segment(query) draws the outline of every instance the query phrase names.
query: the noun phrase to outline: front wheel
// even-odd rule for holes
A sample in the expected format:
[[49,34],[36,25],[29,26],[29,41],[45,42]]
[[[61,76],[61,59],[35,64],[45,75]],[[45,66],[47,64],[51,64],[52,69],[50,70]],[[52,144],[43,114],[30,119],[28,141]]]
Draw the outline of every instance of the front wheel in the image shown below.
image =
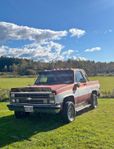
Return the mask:
[[73,102],[69,101],[68,101],[64,104],[63,108],[63,112],[62,112],[64,120],[66,120],[64,121],[68,123],[74,121],[75,117],[75,106]]
[[91,101],[91,106],[93,109],[97,107],[98,105],[97,95],[96,94],[92,94]]

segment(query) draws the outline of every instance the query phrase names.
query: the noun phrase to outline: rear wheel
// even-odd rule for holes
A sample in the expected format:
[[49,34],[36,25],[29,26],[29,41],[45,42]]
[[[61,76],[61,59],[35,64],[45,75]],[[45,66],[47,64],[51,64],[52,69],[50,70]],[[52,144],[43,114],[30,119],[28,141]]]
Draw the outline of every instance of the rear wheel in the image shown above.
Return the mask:
[[63,112],[62,110],[63,117],[66,123],[67,122],[68,123],[74,121],[75,117],[75,106],[73,102],[69,101],[65,102],[65,103],[63,107]]
[[30,115],[29,114],[28,112],[18,111],[14,111],[14,114],[17,119],[24,118]]
[[96,94],[92,94],[91,101],[91,106],[93,109],[97,107],[98,105],[97,95]]

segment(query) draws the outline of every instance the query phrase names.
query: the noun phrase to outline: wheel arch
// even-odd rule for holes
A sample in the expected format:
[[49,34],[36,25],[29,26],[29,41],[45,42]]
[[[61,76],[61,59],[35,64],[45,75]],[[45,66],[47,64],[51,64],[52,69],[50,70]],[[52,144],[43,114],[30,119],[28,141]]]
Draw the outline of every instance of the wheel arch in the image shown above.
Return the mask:
[[74,103],[75,105],[75,100],[73,95],[66,97],[63,99],[62,107],[63,109],[64,104],[68,101],[70,101]]
[[98,95],[98,91],[97,90],[93,90],[92,93],[93,94]]

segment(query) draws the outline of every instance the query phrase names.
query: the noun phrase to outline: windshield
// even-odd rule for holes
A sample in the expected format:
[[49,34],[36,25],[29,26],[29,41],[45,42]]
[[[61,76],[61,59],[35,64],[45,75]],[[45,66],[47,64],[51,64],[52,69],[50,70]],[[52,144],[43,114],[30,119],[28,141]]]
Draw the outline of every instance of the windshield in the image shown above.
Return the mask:
[[59,84],[68,84],[73,83],[74,79],[73,71],[71,70],[63,70],[65,71],[61,70],[62,71],[58,70],[60,71],[49,71],[45,72],[47,71],[41,72],[40,72],[37,79],[35,83],[37,85],[44,85]]

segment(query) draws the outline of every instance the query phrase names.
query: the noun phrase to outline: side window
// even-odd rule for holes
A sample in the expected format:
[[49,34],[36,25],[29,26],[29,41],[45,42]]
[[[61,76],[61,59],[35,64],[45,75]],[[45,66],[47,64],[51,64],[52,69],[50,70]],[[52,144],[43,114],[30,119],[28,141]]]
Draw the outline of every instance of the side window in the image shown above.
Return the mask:
[[86,79],[85,79],[80,71],[77,71],[75,74],[75,81],[77,82],[81,82],[82,83],[86,82]]
[[83,71],[83,75],[86,81],[90,81],[89,80],[88,76],[84,70]]

